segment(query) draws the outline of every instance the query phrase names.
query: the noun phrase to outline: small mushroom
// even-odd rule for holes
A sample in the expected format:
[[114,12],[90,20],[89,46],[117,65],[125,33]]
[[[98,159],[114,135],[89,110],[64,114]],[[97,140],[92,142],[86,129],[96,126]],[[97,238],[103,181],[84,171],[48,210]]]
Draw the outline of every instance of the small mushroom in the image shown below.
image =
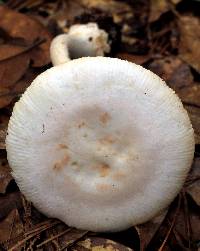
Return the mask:
[[47,216],[58,218],[70,226],[95,231],[119,231],[151,219],[170,203],[181,189],[192,162],[194,150],[194,135],[192,126],[187,113],[178,97],[158,76],[138,65],[118,59],[99,57],[89,57],[74,60],[50,69],[38,76],[16,104],[9,123],[6,144],[9,163],[13,171],[12,173],[20,189],[31,202]]
[[50,54],[53,65],[56,65],[68,62],[72,59],[88,56],[104,56],[104,53],[110,52],[110,46],[108,42],[108,34],[104,30],[100,29],[96,23],[90,23],[86,24],[78,24],[71,26],[67,34],[63,34],[56,36],[53,40],[51,44],[50,50]]

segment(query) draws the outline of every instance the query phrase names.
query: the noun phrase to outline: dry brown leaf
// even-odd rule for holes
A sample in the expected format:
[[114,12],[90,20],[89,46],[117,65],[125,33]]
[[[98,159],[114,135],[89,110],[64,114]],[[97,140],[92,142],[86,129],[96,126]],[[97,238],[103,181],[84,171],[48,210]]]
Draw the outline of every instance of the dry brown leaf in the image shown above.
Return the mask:
[[[35,77],[41,73],[41,71],[36,71],[31,68],[29,68],[26,72],[22,77],[22,78],[15,83],[16,84],[12,86],[9,88],[0,88],[0,108],[4,107],[11,103],[11,102],[14,98],[18,97],[22,94],[35,78]],[[0,142],[4,143],[0,137]],[[3,136],[2,139],[3,141]],[[1,143],[0,146],[1,148]]]
[[[0,242],[4,247],[7,251],[13,244],[13,241],[16,242],[22,238],[24,232],[23,229],[23,225],[19,216],[18,210],[14,208],[4,220],[0,222]],[[18,249],[15,251],[19,250],[21,249]]]
[[7,131],[8,122],[10,117],[8,116],[10,115],[6,114],[7,113],[3,111],[5,110],[1,110],[0,119],[0,150],[5,149],[5,139]]
[[111,240],[97,237],[88,237],[88,238],[84,240],[79,242],[74,246],[72,248],[73,251],[78,251],[89,250],[96,251],[100,250],[105,251],[132,251],[134,250],[116,242],[112,241]]
[[[76,0],[74,1],[63,1],[62,3],[62,7],[61,5],[59,9],[57,5],[57,11],[52,11],[49,13],[51,17],[51,18],[56,20],[58,25],[61,29],[66,27],[67,23],[73,23],[74,20],[76,16],[78,16],[84,13],[86,8],[87,7],[82,6],[81,2],[80,0]],[[65,31],[67,31],[66,28]]]
[[198,206],[200,206],[200,158],[195,158],[193,164],[191,171],[187,179],[186,184],[187,185],[186,188],[185,187],[187,193],[190,194],[190,195]]
[[[163,78],[178,92],[184,103],[189,104],[186,108],[188,109],[193,125],[195,129],[196,143],[200,143],[200,109],[194,106],[199,106],[199,84],[193,84],[193,78],[190,69],[187,64],[177,57],[170,56],[163,59],[154,61],[151,66],[158,70],[158,74]],[[28,240],[29,250],[34,250],[38,243],[44,243],[49,238],[50,242],[39,247],[37,250],[57,250],[68,247],[72,250],[92,250],[96,251],[105,250],[133,250],[117,243],[100,237],[88,236],[88,232],[69,228],[63,224],[63,229],[57,229],[57,225],[47,229],[47,224],[41,235],[36,232],[35,236]],[[133,35],[133,26],[132,19],[135,15],[134,5],[129,6],[128,1],[102,0],[77,0],[73,1],[58,1],[64,3],[65,8],[60,8],[58,13],[56,7],[51,15],[58,21],[60,27],[66,26],[66,20],[73,23],[75,17],[92,8],[97,8],[112,15],[116,23],[119,23],[122,27],[121,31],[123,36],[134,44],[138,41]],[[30,17],[10,10],[4,7],[0,7],[0,26],[14,39],[19,37],[25,40],[28,47],[35,43],[36,38],[45,38],[49,39],[45,29],[39,23]],[[0,84],[0,107],[7,105],[16,97],[22,93],[39,72],[35,72],[31,69],[27,70],[27,65],[24,72],[11,72],[16,70],[17,61],[13,67],[6,66],[6,69],[10,68],[11,74],[7,71],[5,77],[0,68],[0,78],[5,79],[2,86]],[[9,232],[10,223],[14,212],[13,208],[22,206],[19,192],[0,197],[0,218],[5,217],[11,211],[12,211],[3,227],[0,226],[0,236],[7,223],[7,228],[4,234]],[[170,237],[167,238],[167,242],[160,250],[174,251],[178,242],[180,250],[189,250],[185,246],[181,249],[182,241],[182,237],[187,238],[187,232],[182,233],[184,228],[183,223],[185,219],[183,216],[178,222],[178,226],[172,230]],[[161,224],[163,217],[157,219],[137,227],[137,230],[144,250]],[[49,62],[49,44],[45,43],[38,47],[28,51],[29,58],[33,60],[35,66],[41,66]],[[27,47],[15,45],[3,44],[4,39],[2,39],[0,47],[0,59],[7,59],[15,56],[19,54],[23,55]],[[164,13],[169,10],[167,0],[152,0],[150,4],[155,3],[151,10],[150,20],[155,21]],[[139,56],[125,53],[117,56],[130,61],[141,64],[145,63],[149,60],[148,56]],[[198,188],[195,184],[200,184],[196,181],[195,183],[191,183],[185,189],[196,202],[199,206],[199,192]],[[195,234],[194,240],[198,241],[199,237],[199,228],[200,224],[198,224],[199,216],[195,213],[191,213],[191,221]],[[21,6],[34,6],[38,4],[41,12],[45,4],[50,6],[49,10],[52,11],[50,4],[43,0],[35,1],[20,1]],[[160,228],[162,240],[165,238],[173,221],[174,212],[172,212],[171,217],[166,219],[165,226]],[[196,69],[196,64],[199,68],[199,63],[194,62],[195,57],[191,56],[194,51],[192,44],[192,51],[187,51],[186,55],[190,58],[186,60],[181,54],[181,57]],[[6,126],[0,124],[0,148],[5,149],[4,139],[5,141]],[[5,191],[10,178],[7,178],[0,184],[0,191]],[[190,41],[188,34],[193,32],[192,29],[183,34],[188,37],[184,41]],[[170,0],[175,4],[181,0]],[[12,0],[17,6],[19,1]],[[173,244],[171,235],[176,239]],[[21,224],[15,223],[21,230]],[[1,163],[0,165],[0,179],[1,177]],[[14,233],[19,231],[13,228]],[[44,35],[40,30],[44,29]],[[181,33],[181,45],[183,33]],[[198,50],[194,52],[198,55]],[[151,250],[155,250],[153,245]],[[32,217],[30,209],[30,218]],[[3,172],[8,170],[2,170]]]
[[165,0],[151,0],[150,3],[150,11],[149,22],[153,22],[157,20],[162,14],[169,10],[170,6],[169,5],[169,1]]
[[74,243],[80,240],[88,234],[88,231],[78,230],[79,229],[70,228],[72,229],[67,229],[62,232],[66,232],[65,231],[67,232],[61,236],[60,237],[58,240],[59,240],[59,245],[61,248],[62,249],[69,247],[73,245],[74,245]]
[[194,242],[198,242],[200,238],[200,216],[199,212],[200,208],[195,209],[197,210],[192,209],[194,210],[191,209],[189,213],[190,213],[190,221],[192,233],[192,241]]
[[80,3],[87,8],[95,8],[99,9],[104,12],[110,13],[113,17],[115,23],[121,23],[122,21],[125,22],[134,16],[133,12],[134,13],[133,9],[124,1],[106,0],[79,0]]
[[51,38],[51,36],[45,27],[36,20],[26,15],[11,10],[4,6],[0,6],[0,25],[1,29],[5,30],[12,38],[23,38],[27,44],[31,45],[32,44],[38,39],[45,39],[46,41],[47,42],[43,43],[29,53],[29,55],[33,60],[33,66],[39,67],[49,63],[50,62],[49,49]]
[[[173,229],[174,239],[181,250],[188,250],[188,251],[192,250],[196,250],[197,246],[196,244],[199,240],[200,232],[200,222],[199,207],[195,206],[193,201],[188,199],[188,197],[185,192],[182,192],[182,200],[181,207],[179,213],[174,230]],[[171,239],[172,243],[173,239]]]
[[200,108],[195,107],[186,105],[184,106],[188,112],[190,118],[192,123],[193,129],[194,127],[195,137],[195,142],[196,144],[200,144]]
[[141,65],[148,61],[150,59],[150,55],[137,55],[126,53],[119,53],[115,56],[118,58],[123,59],[121,60],[126,60],[133,63]]
[[178,94],[181,99],[185,104],[197,106],[200,108],[200,84],[194,84],[192,85],[187,87],[183,87],[185,88],[179,90]]
[[[0,6],[0,28],[4,30],[7,35],[8,36],[16,40],[21,39],[24,41],[24,46],[9,44],[0,44],[0,49],[0,108],[7,106],[19,93],[19,91],[23,92],[30,82],[27,78],[27,74],[25,75],[30,64],[30,60],[32,60],[34,66],[42,66],[50,62],[49,56],[49,52],[50,36],[47,30],[37,21],[25,15],[16,12],[9,9],[4,6]],[[37,39],[46,39],[45,43]]]
[[[160,16],[164,13],[170,10],[170,1],[168,0],[151,0],[150,3],[150,11],[149,22],[153,22],[159,19]],[[182,0],[171,0],[171,3],[176,4],[177,4]]]
[[7,216],[13,209],[18,208],[18,209],[22,208],[22,203],[21,196],[20,192],[14,192],[6,195],[0,196],[0,220]]
[[[0,61],[0,89],[8,88],[11,86],[21,78],[25,73],[29,66],[29,64],[30,60],[28,55],[26,54],[21,54],[17,56],[6,60]],[[1,94],[1,89],[0,92]]]
[[4,194],[6,191],[6,189],[8,185],[13,178],[11,175],[11,170],[8,164],[7,159],[3,156],[1,156],[0,159],[0,194]]
[[196,17],[192,16],[186,16],[186,15],[180,17],[179,21],[180,39],[180,43],[179,48],[180,57],[189,64],[200,73],[200,49],[199,51],[200,45],[200,19]]
[[136,229],[138,233],[140,240],[140,251],[145,251],[149,243],[153,237],[156,232],[159,228],[163,221],[167,213],[167,210],[166,210],[161,213],[161,214],[154,218],[152,220],[140,225],[136,226]]
[[[15,93],[11,92],[9,89],[5,88],[0,88],[0,108],[2,108],[10,104],[10,103],[13,99],[15,97]],[[5,136],[4,131],[2,134],[1,140],[3,140]],[[4,148],[4,144],[3,142],[2,148]]]
[[175,90],[185,104],[192,122],[193,127],[195,131],[195,140],[196,144],[200,143],[200,109],[191,105],[199,105],[200,89],[198,84],[193,84],[193,78],[192,74],[188,65],[178,58],[170,56],[163,59],[154,60],[149,66],[148,68],[165,80],[169,86]]
[[170,87],[177,91],[182,88],[186,86],[191,85],[193,81],[193,77],[191,73],[190,69],[188,65],[178,58],[173,56],[168,56],[163,59],[159,59],[155,60],[150,64],[148,68],[158,75],[164,80],[165,80]]
[[21,53],[25,50],[27,49],[25,48],[27,47],[23,46],[8,44],[1,44],[0,47],[0,61],[7,59],[11,57],[13,57]]
[[0,125],[0,150],[5,149],[5,141],[7,130],[7,128],[2,127],[4,128],[2,128]]
[[35,70],[31,68],[29,68],[28,72],[27,70],[24,76],[18,81],[17,82],[14,87],[13,92],[20,94],[22,94],[26,89],[39,74],[43,72],[42,71],[41,69]]
[[[160,251],[171,250],[170,246],[171,237],[177,221],[181,207],[181,196],[179,195],[171,204],[168,209],[168,211],[165,217],[162,222],[162,224],[158,225],[158,229],[151,239],[149,245],[147,242],[148,246],[147,249],[144,250],[156,250]],[[146,229],[146,233],[147,233],[148,229]],[[149,229],[150,232],[152,230],[150,229]],[[174,246],[175,245],[171,246],[174,247]],[[147,237],[148,239],[148,234]]]

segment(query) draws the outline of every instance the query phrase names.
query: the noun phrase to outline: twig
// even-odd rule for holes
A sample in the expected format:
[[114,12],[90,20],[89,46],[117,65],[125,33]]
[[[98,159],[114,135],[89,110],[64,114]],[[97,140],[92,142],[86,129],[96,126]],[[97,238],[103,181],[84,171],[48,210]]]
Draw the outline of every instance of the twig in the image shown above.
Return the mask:
[[13,230],[15,220],[16,214],[16,210],[15,213],[13,216],[12,224],[11,227],[8,240],[8,248],[10,243],[10,242]]
[[188,204],[184,188],[183,190],[183,195],[184,211],[184,215],[186,230],[186,232],[188,240],[188,246],[190,250],[191,247],[191,224],[189,214],[188,208]]
[[27,233],[25,233],[25,235],[26,237],[22,240],[18,242],[18,243],[8,250],[9,251],[14,251],[23,244],[27,242],[25,241],[27,241],[39,234],[45,230],[49,228],[54,226],[60,222],[55,222],[50,225],[48,226],[43,226],[43,229],[42,227],[34,229]]
[[30,50],[31,50],[36,47],[45,42],[46,42],[46,39],[44,38],[42,39],[37,39],[32,45],[28,46],[23,50],[17,54],[11,56],[7,58],[0,60],[0,62],[2,62],[12,58],[16,57],[29,51]]
[[163,251],[163,249],[165,246],[172,231],[176,222],[178,214],[180,209],[181,201],[181,196],[179,195],[178,203],[177,207],[173,220],[166,236],[162,244],[158,250],[159,251]]
[[54,236],[53,236],[50,238],[44,241],[38,245],[37,244],[37,248],[39,248],[44,245],[50,242],[63,235],[71,231],[72,229],[73,228],[69,228],[60,233]]
[[41,232],[50,228],[60,223],[62,223],[58,221],[50,223],[51,222],[46,221],[40,224],[37,224],[40,226],[37,226],[25,233],[26,237],[27,236],[34,233]]
[[182,100],[182,103],[185,105],[192,106],[198,108],[200,108],[200,105],[196,104],[192,102],[189,102]]
[[184,186],[186,187],[191,185],[193,183],[200,180],[200,175],[195,176],[197,177],[192,177],[187,179]]
[[68,243],[63,247],[62,247],[60,251],[67,250],[68,247],[72,247],[73,246],[78,242],[84,238],[89,232],[90,231],[85,231],[80,237],[75,240]]
[[18,248],[25,243],[27,242],[25,241],[27,241],[34,237],[35,235],[31,236],[29,236],[18,242],[18,243],[8,250],[9,251],[14,251]]

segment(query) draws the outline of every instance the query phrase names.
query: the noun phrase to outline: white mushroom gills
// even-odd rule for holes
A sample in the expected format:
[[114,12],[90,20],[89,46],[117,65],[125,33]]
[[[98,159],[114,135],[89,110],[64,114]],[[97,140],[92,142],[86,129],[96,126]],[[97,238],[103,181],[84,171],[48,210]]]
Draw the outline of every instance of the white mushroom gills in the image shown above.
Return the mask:
[[108,34],[104,30],[100,29],[96,23],[90,23],[86,24],[80,24],[72,25],[69,30],[67,34],[62,34],[55,37],[52,41],[50,49],[50,54],[53,65],[57,65],[65,63],[73,59],[89,56],[104,56],[104,54],[110,52],[110,47],[108,39]]
[[8,126],[8,135],[6,139],[6,145],[9,163],[13,171],[13,175],[20,189],[33,204],[46,215],[60,219],[70,226],[95,231],[119,231],[148,220],[157,214],[170,203],[180,190],[191,165],[194,149],[194,135],[192,126],[187,114],[180,100],[170,88],[156,75],[140,66],[119,59],[98,57],[90,57],[74,60],[50,69],[38,76],[16,104]]

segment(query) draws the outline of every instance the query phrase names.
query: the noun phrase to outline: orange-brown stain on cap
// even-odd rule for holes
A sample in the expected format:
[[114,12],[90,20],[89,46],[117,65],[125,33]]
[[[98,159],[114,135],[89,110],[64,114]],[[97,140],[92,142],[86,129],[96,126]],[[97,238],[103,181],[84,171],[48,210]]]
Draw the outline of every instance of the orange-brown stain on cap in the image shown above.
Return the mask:
[[99,140],[100,143],[105,144],[113,144],[116,140],[110,135],[108,135],[104,137]]
[[58,144],[58,149],[68,149],[68,146],[65,144]]
[[110,113],[105,112],[101,114],[99,118],[99,119],[101,122],[101,123],[105,124],[104,125],[108,123],[111,118],[112,117],[108,114]]
[[110,171],[110,166],[104,163],[103,163],[98,166],[100,177],[105,177],[109,175]]
[[64,166],[68,164],[70,159],[69,155],[65,155],[62,160],[56,162],[53,167],[53,170],[58,171],[60,171]]
[[112,176],[113,179],[117,181],[119,181],[123,179],[126,175],[123,171],[116,171]]
[[79,129],[85,126],[86,125],[84,121],[80,123],[79,122],[78,127]]
[[103,191],[101,192],[107,191],[111,189],[111,186],[108,184],[100,183],[102,184],[98,184],[97,183],[96,188],[98,191]]

